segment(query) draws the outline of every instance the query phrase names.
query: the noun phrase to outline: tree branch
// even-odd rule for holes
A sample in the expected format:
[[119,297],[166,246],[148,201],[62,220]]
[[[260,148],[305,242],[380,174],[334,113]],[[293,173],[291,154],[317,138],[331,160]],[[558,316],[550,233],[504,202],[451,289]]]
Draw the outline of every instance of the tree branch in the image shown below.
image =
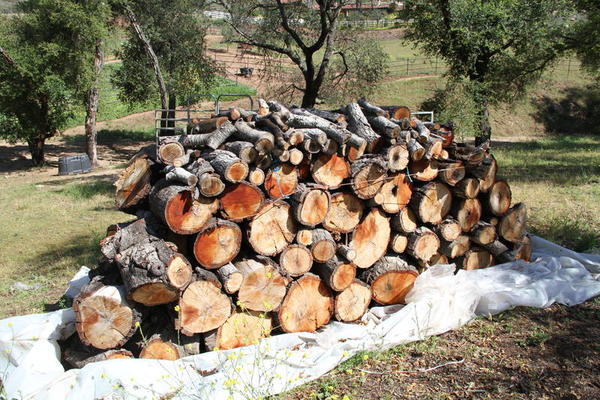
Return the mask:
[[340,80],[348,73],[349,69],[346,58],[344,52],[340,51],[336,51],[335,53],[334,51],[334,55],[338,55],[341,57],[343,65],[344,65],[344,71],[338,74],[334,77],[332,78],[332,82],[335,82],[336,80]]
[[284,29],[294,40],[302,50],[305,54],[310,50],[306,45],[302,39],[295,30],[290,27],[289,24],[288,17],[285,11],[285,8],[281,0],[276,0],[280,16],[282,20],[281,24]]

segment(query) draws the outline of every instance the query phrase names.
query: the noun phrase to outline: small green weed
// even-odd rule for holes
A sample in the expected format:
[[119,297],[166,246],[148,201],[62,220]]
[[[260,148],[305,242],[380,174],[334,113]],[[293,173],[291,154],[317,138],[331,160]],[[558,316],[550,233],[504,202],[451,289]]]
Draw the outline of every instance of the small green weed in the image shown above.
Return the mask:
[[551,335],[543,330],[538,326],[536,326],[529,335],[525,338],[517,341],[517,345],[518,344],[523,347],[535,347],[543,345],[547,341],[551,338]]

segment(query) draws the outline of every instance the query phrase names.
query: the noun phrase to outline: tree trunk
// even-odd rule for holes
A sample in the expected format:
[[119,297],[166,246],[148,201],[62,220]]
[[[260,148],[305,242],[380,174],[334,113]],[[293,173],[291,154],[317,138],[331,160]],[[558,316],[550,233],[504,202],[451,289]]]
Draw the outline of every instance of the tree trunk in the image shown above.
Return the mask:
[[28,145],[32,158],[32,162],[34,166],[43,166],[45,163],[45,148],[46,134],[42,133],[37,137],[31,138],[33,139],[28,140]]
[[96,85],[104,64],[104,53],[102,49],[102,45],[101,40],[98,40],[95,50],[94,67],[94,71],[96,79],[92,87],[88,91],[86,105],[85,133],[86,137],[86,152],[93,166],[98,166],[97,149],[97,134],[96,121],[99,102],[99,89]]

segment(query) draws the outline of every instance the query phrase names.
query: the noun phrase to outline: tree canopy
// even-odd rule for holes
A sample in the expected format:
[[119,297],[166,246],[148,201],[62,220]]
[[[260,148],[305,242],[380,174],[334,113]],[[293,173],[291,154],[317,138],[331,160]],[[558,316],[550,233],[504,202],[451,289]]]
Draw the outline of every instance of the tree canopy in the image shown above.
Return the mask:
[[569,19],[573,14],[571,1],[565,0],[415,0],[408,3],[410,19],[407,24],[406,38],[429,55],[443,59],[449,67],[447,74],[451,81],[464,81],[477,108],[476,112],[482,137],[489,137],[491,133],[488,117],[488,106],[499,103],[510,101],[524,94],[527,87],[539,79],[544,70],[566,49],[565,34],[569,28]]
[[600,78],[600,7],[597,0],[575,0],[578,13],[573,24],[573,32],[570,37],[571,47],[575,50],[583,65],[586,69]]

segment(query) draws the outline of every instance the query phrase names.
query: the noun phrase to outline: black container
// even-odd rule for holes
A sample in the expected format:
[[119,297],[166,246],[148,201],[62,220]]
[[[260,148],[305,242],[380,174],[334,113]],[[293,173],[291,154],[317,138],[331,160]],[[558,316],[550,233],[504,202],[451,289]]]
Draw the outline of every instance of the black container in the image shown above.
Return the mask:
[[91,171],[91,163],[89,158],[87,154],[81,154],[77,155],[69,156],[64,156],[59,158],[59,175],[68,175],[73,174],[86,173]]

